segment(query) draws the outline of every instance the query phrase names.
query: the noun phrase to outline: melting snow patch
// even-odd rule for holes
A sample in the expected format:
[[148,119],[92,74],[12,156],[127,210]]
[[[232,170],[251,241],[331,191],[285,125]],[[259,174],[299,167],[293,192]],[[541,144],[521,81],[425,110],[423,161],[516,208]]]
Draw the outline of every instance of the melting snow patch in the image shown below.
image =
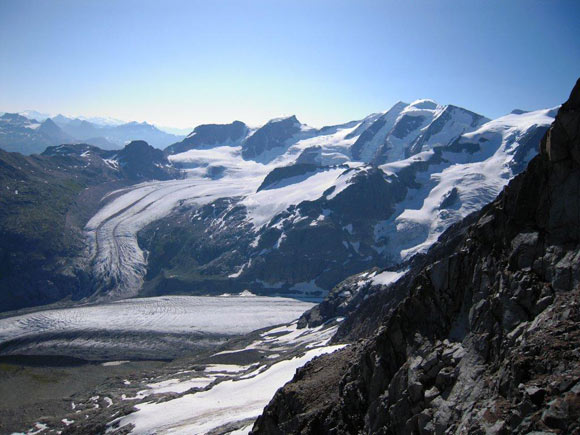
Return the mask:
[[214,373],[214,372],[221,373],[237,373],[248,370],[252,365],[244,366],[237,365],[231,364],[212,364],[205,367],[205,372],[209,372]]
[[103,363],[101,365],[106,367],[107,366],[118,366],[124,364],[129,363],[131,362],[127,360],[123,360],[121,361],[111,361]]
[[407,273],[407,270],[401,272],[385,271],[380,273],[372,278],[371,280],[374,284],[387,285],[394,283]]
[[182,393],[194,388],[204,388],[213,382],[217,378],[214,376],[209,376],[205,377],[200,377],[192,378],[187,380],[171,379],[146,385],[152,390],[150,391],[146,390],[142,392],[145,395],[167,393],[171,392],[176,393]]
[[186,395],[179,398],[160,403],[136,404],[137,412],[114,421],[109,425],[118,424],[119,428],[129,424],[134,424],[133,433],[152,433],[175,432],[193,434],[203,434],[226,424],[256,418],[278,389],[292,379],[297,368],[302,366],[315,357],[327,353],[340,349],[343,345],[320,347],[307,351],[303,356],[279,362],[252,378],[239,380],[229,380],[219,383],[210,390]]
[[27,432],[27,435],[34,435],[39,434],[47,429],[48,429],[48,425],[41,423],[38,422],[34,425],[37,430],[34,430],[32,429]]

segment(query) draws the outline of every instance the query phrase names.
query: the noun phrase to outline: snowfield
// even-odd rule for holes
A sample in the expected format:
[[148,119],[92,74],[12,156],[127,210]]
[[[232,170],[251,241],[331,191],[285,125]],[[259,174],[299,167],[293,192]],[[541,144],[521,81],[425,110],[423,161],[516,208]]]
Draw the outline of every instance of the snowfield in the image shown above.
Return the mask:
[[[480,150],[472,153],[443,151],[443,162],[429,165],[428,169],[418,172],[417,180],[421,186],[417,189],[410,189],[405,199],[397,205],[397,210],[392,218],[375,226],[375,238],[387,238],[391,240],[390,253],[393,257],[404,260],[419,252],[425,252],[451,224],[480,209],[484,205],[494,200],[504,187],[514,175],[515,157],[521,142],[533,130],[539,126],[547,127],[553,122],[555,109],[548,109],[516,115],[511,114],[486,123],[473,132],[463,134],[459,143],[469,143],[482,144]],[[386,173],[396,173],[419,162],[427,162],[435,154],[430,149],[404,160],[385,164],[379,167]],[[537,149],[531,149],[527,155],[520,157],[517,164],[525,166],[537,153]]]
[[[104,300],[115,300],[136,296],[142,287],[147,266],[146,256],[137,243],[137,233],[147,225],[170,214],[185,205],[202,206],[222,198],[231,198],[245,209],[246,220],[257,234],[280,213],[304,201],[314,201],[324,196],[324,192],[335,187],[327,199],[332,200],[351,184],[355,173],[364,170],[368,163],[379,167],[385,174],[395,177],[403,171],[413,177],[404,199],[397,204],[394,215],[374,227],[375,252],[397,262],[429,248],[447,227],[492,200],[515,174],[513,164],[524,165],[535,155],[535,149],[523,157],[516,152],[530,130],[551,124],[555,109],[508,115],[492,121],[462,108],[439,105],[431,100],[419,100],[410,104],[398,103],[386,112],[371,115],[365,119],[317,130],[299,123],[299,130],[288,138],[283,146],[267,150],[253,161],[242,158],[242,145],[239,141],[202,149],[195,149],[169,156],[170,161],[185,172],[186,178],[179,180],[147,182],[112,193],[105,198],[104,205],[86,225],[85,231],[93,279],[99,289],[97,296]],[[258,188],[271,170],[297,163],[316,165],[316,170],[282,180],[258,192]],[[244,271],[245,265],[228,277],[237,279]],[[294,213],[296,223],[302,218]],[[284,241],[284,233],[278,243]]]
[[186,395],[180,398],[160,403],[151,402],[136,406],[138,411],[118,421],[120,427],[133,423],[134,428],[130,433],[141,434],[160,434],[164,433],[181,434],[205,434],[212,430],[233,422],[257,418],[278,389],[291,380],[297,368],[301,367],[314,357],[340,349],[344,345],[335,345],[316,348],[308,351],[302,356],[279,362],[262,372],[258,369],[248,375],[248,379],[231,380],[223,381],[207,391]]
[[[292,379],[297,369],[315,357],[341,349],[346,345],[327,345],[338,326],[297,329],[296,322],[292,323],[271,329],[261,334],[260,339],[243,349],[229,351],[233,353],[251,349],[278,353],[269,355],[275,358],[286,352],[302,349],[293,355],[272,364],[257,363],[249,366],[228,365],[208,366],[205,371],[213,376],[179,380],[175,379],[149,385],[150,389],[141,391],[137,395],[143,402],[135,405],[137,411],[110,422],[108,431],[132,425],[131,434],[167,434],[248,433],[254,421],[262,412],[277,390]],[[154,399],[147,401],[151,394],[159,394],[161,388],[180,393],[196,382],[207,385],[214,376],[222,376],[221,381],[210,385],[206,390],[185,394],[175,399],[159,402]]]
[[218,297],[168,296],[140,299],[132,299],[104,304],[43,311],[8,318],[0,319],[0,347],[2,354],[68,355],[88,359],[121,359],[134,356],[147,355],[151,357],[166,358],[181,354],[191,353],[191,349],[219,344],[229,337],[248,333],[254,330],[291,321],[313,306],[313,304],[293,299],[272,297],[248,297],[240,296]]

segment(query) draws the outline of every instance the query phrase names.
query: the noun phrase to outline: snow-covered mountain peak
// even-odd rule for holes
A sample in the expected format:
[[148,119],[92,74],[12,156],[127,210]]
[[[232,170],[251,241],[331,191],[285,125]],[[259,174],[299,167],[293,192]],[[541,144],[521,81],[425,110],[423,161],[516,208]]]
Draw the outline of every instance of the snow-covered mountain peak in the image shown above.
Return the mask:
[[435,110],[439,107],[440,107],[438,103],[433,100],[429,99],[420,99],[414,101],[408,105],[408,109],[409,111],[416,110]]
[[77,119],[79,119],[83,121],[91,122],[91,123],[103,126],[117,126],[122,125],[127,123],[127,122],[119,119],[108,117],[92,117],[78,116]]
[[24,110],[26,111],[19,112],[19,114],[29,119],[34,120],[41,122],[51,117],[49,114],[44,113],[33,110]]
[[[511,177],[520,172],[537,152],[539,141],[553,120],[554,108],[527,113],[506,115],[495,120],[488,120],[482,117],[477,119],[478,126],[471,131],[462,134],[445,145],[436,144],[437,135],[433,135],[426,143],[434,144],[429,149],[414,155],[407,159],[382,165],[381,169],[387,173],[412,174],[417,185],[398,206],[395,216],[374,228],[377,239],[387,238],[396,249],[390,254],[405,259],[428,248],[450,224],[479,209],[482,205],[494,199]],[[451,131],[458,125],[447,123]],[[449,136],[449,132],[444,130],[439,134]],[[465,109],[460,109],[461,116],[465,115]]]
[[489,120],[477,129],[463,135],[465,141],[484,134],[509,132],[511,130],[526,130],[535,125],[541,125],[550,124],[553,120],[556,113],[559,107],[554,108],[546,109],[529,112],[519,111],[516,113],[513,112],[493,120]]
[[269,120],[266,124],[286,123],[290,123],[294,124],[301,125],[300,120],[299,122],[296,116],[297,115],[292,115],[288,116],[285,116],[273,118]]
[[[254,130],[241,123],[198,126],[187,139],[166,149],[170,163],[186,171],[185,179],[143,185],[112,201],[86,228],[91,237],[98,238],[110,226],[99,226],[103,219],[110,220],[112,229],[121,219],[124,234],[134,234],[117,242],[136,254],[132,269],[119,264],[115,276],[122,280],[117,295],[134,294],[134,285],[141,285],[147,261],[157,264],[168,259],[152,257],[148,261],[136,242],[136,234],[155,220],[162,219],[166,222],[144,237],[162,253],[165,245],[176,255],[172,276],[188,278],[192,274],[181,269],[185,263],[189,272],[193,268],[204,288],[222,285],[210,277],[228,277],[233,283],[250,282],[256,291],[295,294],[323,294],[347,274],[365,269],[370,264],[386,266],[427,248],[451,224],[495,197],[510,178],[520,171],[533,155],[543,131],[552,121],[550,110],[518,115],[514,114],[493,121],[461,107],[438,105],[429,100],[412,104],[398,103],[389,110],[363,119],[320,129],[305,129],[295,116],[274,119]],[[301,255],[312,258],[307,267],[291,266]],[[156,207],[128,207],[140,198]],[[186,235],[183,240],[173,240],[171,227]],[[99,256],[104,261],[112,255],[105,246]],[[191,260],[177,261],[182,255]]]
[[243,140],[247,138],[250,132],[246,124],[240,121],[235,121],[230,124],[206,124],[198,125],[183,141],[173,144],[165,149],[166,154],[172,155],[185,152],[194,149],[207,149],[225,146],[240,146]]

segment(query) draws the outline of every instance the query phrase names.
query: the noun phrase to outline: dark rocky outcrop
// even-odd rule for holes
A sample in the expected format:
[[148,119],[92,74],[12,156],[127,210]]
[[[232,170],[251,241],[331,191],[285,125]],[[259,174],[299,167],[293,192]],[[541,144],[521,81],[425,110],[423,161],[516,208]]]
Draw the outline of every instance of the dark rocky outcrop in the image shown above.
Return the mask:
[[257,191],[259,191],[281,185],[285,180],[291,179],[295,179],[295,177],[306,176],[312,175],[318,169],[318,165],[307,163],[297,163],[292,165],[275,168],[266,176]]
[[387,122],[385,114],[379,118],[366,129],[362,133],[357,139],[351,148],[351,154],[355,160],[362,160],[362,151],[365,145],[373,139],[376,134],[386,125]]
[[254,132],[244,143],[242,149],[242,155],[244,159],[256,159],[265,153],[274,149],[285,147],[287,140],[300,131],[301,125],[295,116],[272,120]]
[[175,178],[179,173],[172,169],[169,162],[161,150],[154,148],[144,141],[133,141],[112,156],[119,164],[123,173],[128,179],[143,180],[147,179],[164,180]]
[[[470,222],[454,238],[446,239],[446,234],[417,265],[410,277],[395,284],[389,291],[409,294],[394,308],[385,310],[380,292],[371,296],[352,313],[337,335],[341,340],[360,341],[346,349],[313,361],[297,373],[293,381],[279,391],[254,426],[253,433],[345,433],[412,433],[431,434],[454,433],[527,433],[531,432],[580,433],[580,248],[580,79],[568,100],[560,109],[555,121],[542,140],[540,155],[531,161],[526,171],[513,179],[496,200],[469,218]],[[374,317],[372,332],[358,325],[369,324],[368,317]],[[318,389],[325,392],[323,396],[310,393]]]
[[170,155],[187,151],[191,149],[199,149],[208,148],[220,145],[224,145],[229,146],[238,144],[248,133],[248,128],[243,122],[235,121],[230,124],[208,124],[197,126],[190,135],[189,135],[182,141],[169,146],[165,149],[165,153]]
[[93,164],[104,165],[117,172],[119,177],[134,181],[153,180],[165,180],[179,177],[180,172],[172,166],[162,151],[151,146],[146,141],[133,141],[119,151],[105,150],[98,147],[86,144],[76,144],[52,146],[47,148],[41,156],[67,158],[69,163],[72,164],[79,159],[85,164]]
[[[354,169],[338,167],[347,182],[343,189],[335,193],[335,187],[330,188],[319,199],[301,202],[278,214],[266,225],[256,230],[247,220],[246,208],[234,198],[224,198],[202,207],[181,206],[176,212],[147,226],[139,235],[139,244],[149,252],[147,281],[145,287],[147,294],[161,294],[195,288],[210,294],[228,291],[240,291],[248,287],[258,294],[283,294],[300,297],[305,291],[310,296],[320,297],[328,290],[347,277],[372,265],[386,267],[392,260],[381,253],[373,231],[375,224],[392,216],[396,203],[406,195],[406,187],[396,177],[388,176],[378,168],[366,167]],[[337,167],[317,167],[310,165],[295,165],[276,169],[267,177],[260,189],[264,190],[296,181],[324,171],[336,170]]]

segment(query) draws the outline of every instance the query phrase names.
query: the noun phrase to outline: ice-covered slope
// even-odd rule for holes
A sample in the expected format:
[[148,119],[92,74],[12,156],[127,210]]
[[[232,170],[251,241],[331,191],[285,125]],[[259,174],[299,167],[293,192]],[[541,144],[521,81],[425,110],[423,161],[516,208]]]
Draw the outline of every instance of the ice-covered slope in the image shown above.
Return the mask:
[[[237,337],[222,345],[220,349],[210,349],[175,360],[158,370],[117,376],[100,385],[96,389],[75,394],[55,415],[23,421],[15,428],[26,433],[33,433],[41,429],[52,432],[64,431],[77,433],[190,434],[248,434],[254,422],[275,392],[292,378],[297,369],[319,356],[331,353],[346,346],[328,344],[329,340],[336,333],[340,319],[318,327],[298,329],[296,321],[256,331],[241,337]],[[213,307],[220,314],[228,312],[233,324],[244,317],[253,302],[242,304],[242,309],[237,313],[235,298],[226,298],[223,309],[216,300]],[[276,318],[283,318],[290,313],[277,305],[277,298],[244,298],[260,300]],[[127,364],[130,368],[132,362],[125,360],[102,362],[107,367]],[[187,333],[174,346],[183,348]],[[184,319],[186,324],[196,325],[196,319]],[[287,303],[298,305],[298,301],[286,300]],[[198,298],[212,300],[225,298]],[[129,304],[134,301],[127,301],[122,304]]]
[[395,215],[390,219],[377,225],[375,232],[377,239],[386,238],[390,240],[388,250],[390,254],[403,260],[416,253],[426,250],[448,226],[480,208],[495,198],[508,181],[522,169],[536,153],[539,140],[554,119],[555,109],[518,114],[511,114],[486,123],[475,131],[461,135],[451,146],[435,148],[404,160],[380,166],[386,172],[400,173],[405,171],[414,172],[416,188],[410,189],[404,200],[399,203]]
[[141,287],[146,270],[146,262],[144,254],[137,243],[137,232],[149,224],[167,215],[179,205],[185,203],[200,206],[225,196],[237,196],[251,193],[259,181],[250,177],[249,179],[228,178],[219,180],[213,180],[205,178],[192,178],[163,182],[148,182],[129,189],[104,207],[90,220],[85,228],[90,251],[89,255],[92,259],[92,268],[94,279],[101,293],[113,298],[122,298],[135,296]]
[[213,148],[221,146],[235,146],[240,144],[248,135],[251,132],[245,124],[239,121],[235,121],[230,124],[211,124],[201,125],[197,127],[182,141],[169,146],[164,150],[168,154],[175,154],[182,153],[191,149],[196,149]]
[[465,109],[450,105],[442,106],[431,100],[419,100],[405,106],[402,102],[398,104],[375,123],[373,127],[376,133],[367,137],[361,136],[353,148],[359,150],[360,159],[377,164],[401,160],[425,150],[431,149],[435,146],[444,146],[451,143],[464,133],[474,130],[489,119]]
[[[492,121],[460,107],[439,105],[431,100],[419,100],[409,105],[398,102],[391,110],[357,121],[316,130],[300,123],[295,117],[275,119],[245,136],[222,141],[198,143],[199,147],[168,156],[171,163],[185,171],[186,179],[142,184],[117,193],[86,226],[94,277],[101,295],[118,298],[137,295],[144,284],[148,295],[169,292],[215,293],[251,289],[261,294],[284,294],[305,297],[319,297],[347,276],[374,266],[386,267],[428,247],[449,225],[492,199],[515,173],[519,172],[534,154],[540,138],[555,114],[551,110],[514,114]],[[230,135],[233,125],[218,129],[221,134]]]

